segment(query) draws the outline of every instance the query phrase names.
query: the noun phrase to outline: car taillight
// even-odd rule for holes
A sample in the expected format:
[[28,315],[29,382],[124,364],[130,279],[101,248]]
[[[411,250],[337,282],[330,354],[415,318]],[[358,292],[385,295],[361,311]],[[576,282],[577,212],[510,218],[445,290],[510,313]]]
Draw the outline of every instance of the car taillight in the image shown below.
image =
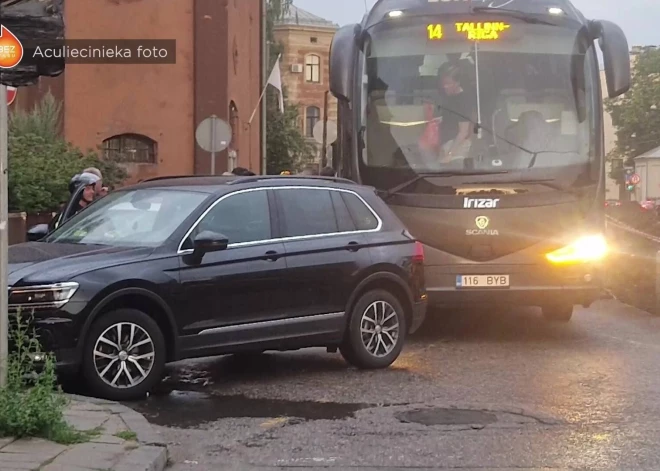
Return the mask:
[[424,250],[422,242],[416,241],[414,247],[413,263],[414,262],[419,263],[423,263],[424,261]]

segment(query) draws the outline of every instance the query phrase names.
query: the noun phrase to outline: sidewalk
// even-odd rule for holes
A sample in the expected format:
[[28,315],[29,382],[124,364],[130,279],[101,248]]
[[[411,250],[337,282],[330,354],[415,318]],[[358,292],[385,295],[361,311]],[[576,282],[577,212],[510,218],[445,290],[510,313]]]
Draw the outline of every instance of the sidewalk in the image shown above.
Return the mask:
[[93,430],[100,432],[88,442],[70,446],[62,445],[40,439],[0,439],[0,471],[24,471],[28,470],[51,471],[162,471],[167,463],[167,448],[143,416],[127,407],[114,402],[78,396],[68,395],[71,401],[65,412],[66,420],[77,429],[82,431]]

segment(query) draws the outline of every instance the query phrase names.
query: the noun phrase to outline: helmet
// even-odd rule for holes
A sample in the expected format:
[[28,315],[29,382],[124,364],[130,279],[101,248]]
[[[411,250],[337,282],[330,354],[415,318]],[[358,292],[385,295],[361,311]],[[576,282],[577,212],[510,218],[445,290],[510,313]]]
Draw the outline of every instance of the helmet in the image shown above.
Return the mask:
[[281,172],[280,175],[291,175],[291,172],[287,170],[285,170]]
[[96,184],[100,179],[98,176],[92,173],[82,173],[76,175],[70,180],[69,187],[69,191],[72,195],[80,186],[87,186]]

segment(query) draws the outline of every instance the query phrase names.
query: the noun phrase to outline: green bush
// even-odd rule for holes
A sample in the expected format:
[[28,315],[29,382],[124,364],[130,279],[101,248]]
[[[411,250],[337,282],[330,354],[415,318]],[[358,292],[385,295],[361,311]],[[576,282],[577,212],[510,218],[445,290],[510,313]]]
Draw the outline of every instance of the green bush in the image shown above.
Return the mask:
[[[6,386],[0,390],[0,437],[39,437],[65,443],[73,443],[85,440],[84,434],[76,431],[64,421],[63,412],[67,402],[65,397],[57,385],[54,356],[44,352],[36,335],[32,329],[32,317],[27,318],[18,313],[11,318],[10,338],[11,352],[8,359],[8,376]],[[34,355],[38,355],[43,363],[40,367],[36,366]]]
[[98,167],[103,173],[105,185],[111,186],[122,182],[127,176],[126,172],[117,162],[101,160],[93,150],[85,153],[65,141],[60,134],[60,116],[61,106],[49,94],[30,113],[20,110],[12,113],[10,117],[8,143],[9,150],[8,167],[8,181],[9,210],[32,213],[57,210],[60,204],[69,198],[68,186],[70,179],[86,167]]

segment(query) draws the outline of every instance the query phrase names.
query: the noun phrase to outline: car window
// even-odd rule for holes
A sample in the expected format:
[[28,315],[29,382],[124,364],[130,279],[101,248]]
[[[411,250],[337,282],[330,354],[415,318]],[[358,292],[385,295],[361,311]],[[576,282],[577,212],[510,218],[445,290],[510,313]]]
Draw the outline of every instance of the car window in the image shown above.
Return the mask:
[[285,237],[291,237],[335,233],[339,232],[332,201],[330,191],[323,189],[280,189],[276,191],[281,203],[285,228]]
[[350,193],[342,192],[342,196],[347,206],[357,230],[375,230],[378,226],[378,221],[373,213],[356,194]]
[[45,242],[80,244],[93,244],[115,246],[141,246],[156,247],[165,242],[180,226],[187,217],[199,207],[208,196],[207,194],[188,191],[157,189],[135,189],[137,190],[116,191],[101,199],[68,220],[46,238]]
[[210,231],[225,235],[228,239],[230,244],[253,242],[272,238],[271,230],[270,213],[267,191],[261,190],[235,194],[227,197],[214,206],[200,222],[195,231],[193,236],[204,231]]
[[348,232],[355,231],[356,228],[348,209],[342,197],[341,192],[337,191],[330,191],[331,195],[339,230],[341,232]]

